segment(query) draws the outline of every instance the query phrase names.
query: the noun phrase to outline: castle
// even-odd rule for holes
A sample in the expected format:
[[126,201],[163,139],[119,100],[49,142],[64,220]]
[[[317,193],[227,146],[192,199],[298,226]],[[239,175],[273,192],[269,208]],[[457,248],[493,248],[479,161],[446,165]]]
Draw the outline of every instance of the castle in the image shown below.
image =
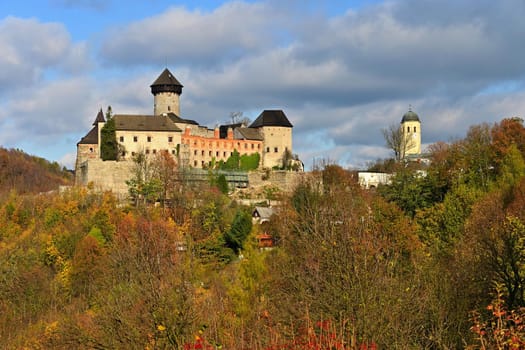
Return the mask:
[[210,129],[193,120],[181,118],[180,107],[180,97],[183,86],[170,71],[166,68],[150,87],[154,98],[153,115],[138,115],[116,114],[112,117],[115,124],[115,132],[119,150],[118,161],[101,161],[101,130],[107,122],[101,109],[97,114],[92,128],[77,144],[77,155],[75,169],[76,185],[86,185],[91,182],[104,188],[123,191],[123,185],[128,178],[130,166],[135,155],[141,153],[152,155],[167,150],[177,161],[181,168],[207,168],[216,162],[225,161],[236,151],[241,155],[249,155],[257,152],[260,156],[260,168],[282,167],[292,154],[292,125],[282,110],[264,110],[249,126],[242,123],[223,125]]

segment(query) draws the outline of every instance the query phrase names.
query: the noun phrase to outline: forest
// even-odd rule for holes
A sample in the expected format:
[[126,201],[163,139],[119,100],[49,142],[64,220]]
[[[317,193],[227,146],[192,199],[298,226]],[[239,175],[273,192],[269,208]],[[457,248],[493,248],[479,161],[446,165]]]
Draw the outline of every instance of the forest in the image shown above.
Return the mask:
[[[100,193],[90,187],[48,192],[28,187],[35,181],[20,179],[37,175],[9,162],[9,152],[0,153],[1,171],[13,174],[2,178],[0,197],[0,347],[4,349],[324,349],[525,349],[525,126],[520,118],[508,118],[496,123],[471,126],[464,138],[433,144],[428,149],[429,164],[381,159],[369,168],[394,173],[391,184],[367,191],[359,187],[355,172],[329,162],[311,172],[291,193],[272,193],[280,202],[268,224],[251,223],[253,207],[241,205],[219,190],[215,181],[198,185],[172,180],[164,162],[156,179],[167,201],[155,206],[148,200],[120,203],[110,192]],[[259,249],[256,237],[262,232],[273,236],[273,249]],[[58,169],[48,169],[63,181]]]

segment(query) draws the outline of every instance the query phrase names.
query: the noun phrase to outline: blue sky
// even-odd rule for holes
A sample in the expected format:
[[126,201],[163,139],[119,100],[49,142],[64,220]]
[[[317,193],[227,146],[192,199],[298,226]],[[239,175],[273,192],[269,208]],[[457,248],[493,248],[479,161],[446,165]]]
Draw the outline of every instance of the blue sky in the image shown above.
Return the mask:
[[28,0],[0,2],[0,145],[25,151],[73,167],[76,144],[89,129],[99,109],[111,105],[115,113],[151,113],[153,102],[149,87],[166,65],[184,85],[181,101],[181,115],[211,127],[227,121],[231,112],[242,112],[253,121],[263,109],[282,108],[294,125],[294,150],[308,166],[318,159],[335,161],[346,167],[363,168],[368,163],[391,155],[384,145],[381,129],[398,122],[411,104],[422,120],[422,138],[425,145],[463,137],[471,124],[499,122],[504,117],[523,116],[525,108],[525,44],[525,4],[522,0],[432,1],[428,0],[350,1],[217,1]]

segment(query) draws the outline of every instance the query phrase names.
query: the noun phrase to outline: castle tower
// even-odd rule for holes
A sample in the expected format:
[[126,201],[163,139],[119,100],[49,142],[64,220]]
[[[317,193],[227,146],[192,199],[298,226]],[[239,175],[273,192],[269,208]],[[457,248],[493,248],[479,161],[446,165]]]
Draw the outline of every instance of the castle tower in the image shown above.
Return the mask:
[[403,153],[403,157],[413,155],[417,155],[421,154],[421,123],[418,115],[409,107],[409,110],[403,115],[401,123],[401,128],[404,136],[405,142],[405,148]]
[[276,166],[280,167],[284,165],[285,158],[291,157],[292,153],[292,130],[293,126],[288,119],[282,110],[264,110],[258,117],[249,127],[258,129],[263,138],[262,163],[263,167],[272,168]]
[[151,86],[151,91],[154,96],[154,115],[157,116],[166,113],[173,113],[178,116],[180,116],[180,106],[179,99],[183,85],[174,77],[170,71],[166,68],[154,82]]

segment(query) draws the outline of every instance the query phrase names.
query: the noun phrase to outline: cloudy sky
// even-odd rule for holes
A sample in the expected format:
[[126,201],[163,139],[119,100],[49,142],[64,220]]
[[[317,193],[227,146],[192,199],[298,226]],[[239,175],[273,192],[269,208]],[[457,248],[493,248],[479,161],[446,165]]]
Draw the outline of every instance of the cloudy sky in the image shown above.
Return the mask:
[[211,127],[228,121],[231,112],[241,112],[253,121],[263,109],[283,109],[294,126],[294,150],[308,167],[317,160],[330,160],[346,167],[361,168],[371,161],[392,156],[385,147],[381,129],[398,122],[411,105],[422,121],[422,140],[425,145],[464,137],[469,126],[484,122],[493,123],[510,116],[525,116],[525,0],[452,0],[448,1],[410,0],[331,0],[322,1],[294,0],[243,1],[91,0],[25,0],[0,2],[0,145],[25,151],[73,168],[77,141],[87,133],[99,109],[111,105],[115,113],[153,113],[153,99],[148,87],[167,66],[184,86],[181,101],[181,116]]

